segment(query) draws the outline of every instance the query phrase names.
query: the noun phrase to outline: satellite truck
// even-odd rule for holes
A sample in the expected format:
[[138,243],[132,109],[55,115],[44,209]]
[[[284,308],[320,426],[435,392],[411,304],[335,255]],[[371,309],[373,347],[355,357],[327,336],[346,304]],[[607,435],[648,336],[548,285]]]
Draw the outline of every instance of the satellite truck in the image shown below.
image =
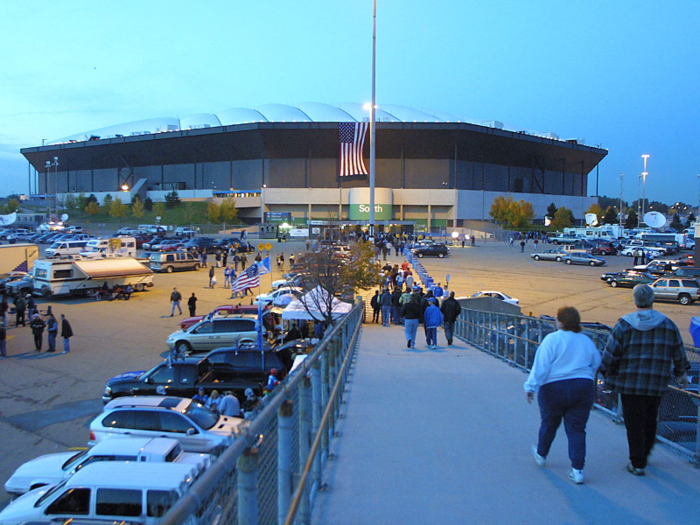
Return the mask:
[[[649,242],[658,242],[662,244],[666,242],[676,242],[681,249],[689,248],[691,247],[688,240],[689,236],[685,233],[652,231],[654,232],[642,232],[636,235],[636,237]],[[666,216],[658,212],[653,211],[645,214],[642,221],[649,227],[657,230],[665,227],[667,222]]]
[[39,247],[35,244],[10,244],[6,245],[0,245],[0,274],[3,274],[15,271],[29,272],[35,262],[39,257]]

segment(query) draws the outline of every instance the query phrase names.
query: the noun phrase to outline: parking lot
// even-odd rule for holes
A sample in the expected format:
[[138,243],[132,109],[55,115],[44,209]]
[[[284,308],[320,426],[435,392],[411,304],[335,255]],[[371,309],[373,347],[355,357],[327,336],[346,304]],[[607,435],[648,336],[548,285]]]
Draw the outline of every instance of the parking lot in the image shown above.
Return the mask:
[[[171,317],[169,297],[174,286],[183,294],[183,310],[187,316],[186,299],[194,292],[198,298],[198,314],[206,313],[218,305],[231,303],[219,269],[219,287],[208,289],[208,271],[156,274],[153,288],[145,292],[134,294],[130,301],[104,301],[69,299],[38,302],[43,312],[50,303],[56,315],[65,314],[71,323],[75,334],[71,341],[71,354],[35,353],[30,328],[11,328],[8,332],[8,358],[0,363],[0,395],[3,401],[0,413],[0,434],[4,452],[0,461],[0,480],[3,484],[18,465],[41,454],[62,451],[70,447],[84,447],[89,437],[88,424],[103,407],[100,398],[106,379],[123,372],[150,368],[166,355],[165,338],[177,329],[179,316]],[[621,315],[633,310],[631,289],[611,288],[599,279],[602,272],[631,267],[631,257],[608,257],[605,267],[570,266],[554,262],[537,262],[528,257],[534,246],[530,242],[523,253],[505,243],[477,241],[476,247],[452,247],[450,258],[424,258],[422,262],[436,282],[444,282],[450,273],[450,288],[458,295],[467,295],[480,290],[498,290],[518,298],[524,314],[553,314],[564,304],[577,306],[584,321],[598,321],[612,326]],[[677,322],[687,343],[692,343],[688,330],[691,317],[698,314],[700,305],[682,306],[677,303],[659,303],[656,308]],[[288,260],[289,253],[303,251],[304,242],[273,243],[272,259],[282,250]],[[273,273],[262,277],[262,291],[267,291],[272,280],[280,277],[273,261]],[[4,506],[10,498],[1,490],[0,506]],[[389,262],[402,262],[403,258],[390,257]]]

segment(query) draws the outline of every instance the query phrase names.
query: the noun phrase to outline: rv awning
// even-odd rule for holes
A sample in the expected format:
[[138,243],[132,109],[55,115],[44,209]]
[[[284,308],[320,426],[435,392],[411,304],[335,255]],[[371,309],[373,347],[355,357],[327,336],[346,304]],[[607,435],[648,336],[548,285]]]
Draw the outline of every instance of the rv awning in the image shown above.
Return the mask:
[[151,269],[146,267],[135,259],[131,258],[126,258],[117,257],[113,258],[92,260],[78,260],[74,261],[75,265],[86,274],[94,279],[121,277],[143,275],[149,275],[153,273]]

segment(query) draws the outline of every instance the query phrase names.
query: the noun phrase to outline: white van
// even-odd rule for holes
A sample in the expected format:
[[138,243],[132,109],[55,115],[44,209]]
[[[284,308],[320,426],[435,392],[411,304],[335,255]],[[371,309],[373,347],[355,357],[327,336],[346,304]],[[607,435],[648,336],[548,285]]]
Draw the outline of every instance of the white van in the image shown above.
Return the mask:
[[102,257],[108,254],[133,257],[136,256],[137,245],[134,237],[119,237],[115,238],[106,238],[89,240],[84,251],[80,253],[81,256],[90,258],[95,257]]
[[0,512],[0,522],[4,525],[18,525],[23,522],[38,520],[62,523],[66,520],[77,519],[81,521],[98,520],[157,525],[165,514],[173,505],[191,486],[197,476],[197,467],[187,464],[162,462],[116,462],[108,461],[94,463],[78,471],[71,477],[57,484],[36,489],[25,494],[12,502]]
[[45,250],[45,257],[60,257],[70,255],[78,255],[83,251],[84,251],[89,241],[85,240],[81,240],[79,241],[61,241],[53,243],[50,247]]

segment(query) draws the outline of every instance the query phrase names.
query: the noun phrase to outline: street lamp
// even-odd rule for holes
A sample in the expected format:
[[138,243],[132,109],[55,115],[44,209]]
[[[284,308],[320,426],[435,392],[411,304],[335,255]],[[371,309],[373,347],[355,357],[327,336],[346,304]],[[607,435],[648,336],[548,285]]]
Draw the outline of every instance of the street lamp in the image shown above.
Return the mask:
[[54,157],[53,162],[48,160],[45,162],[46,174],[46,189],[47,195],[49,192],[49,181],[50,169],[52,166],[55,168],[54,175],[54,205],[56,217],[58,218],[58,213],[57,190],[58,178],[57,171],[59,164],[58,157]]
[[642,174],[643,182],[642,205],[642,216],[644,215],[645,197],[646,176],[648,175],[647,170],[647,161],[650,156],[649,154],[645,154],[641,155],[642,159],[643,157],[644,167]]
[[370,118],[370,167],[369,171],[370,199],[369,221],[368,228],[368,236],[373,242],[375,231],[375,185],[376,181],[375,176],[376,142],[376,128],[375,123],[376,101],[376,0],[373,0],[373,35],[372,58],[372,80]]

